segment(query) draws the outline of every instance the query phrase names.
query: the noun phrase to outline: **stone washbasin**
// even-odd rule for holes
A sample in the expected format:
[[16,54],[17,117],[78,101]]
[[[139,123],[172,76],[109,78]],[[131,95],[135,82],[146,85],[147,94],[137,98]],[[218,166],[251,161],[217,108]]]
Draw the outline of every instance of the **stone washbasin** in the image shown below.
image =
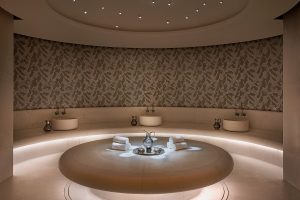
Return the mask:
[[249,131],[249,120],[247,119],[224,119],[223,122],[223,129],[228,131],[237,132],[245,132]]
[[77,129],[78,127],[78,119],[76,118],[60,117],[62,118],[55,118],[51,119],[52,129],[54,130],[61,131],[66,130],[70,130]]
[[140,116],[139,117],[139,122],[141,126],[149,126],[153,127],[154,126],[158,126],[162,124],[162,117],[158,115],[142,115]]

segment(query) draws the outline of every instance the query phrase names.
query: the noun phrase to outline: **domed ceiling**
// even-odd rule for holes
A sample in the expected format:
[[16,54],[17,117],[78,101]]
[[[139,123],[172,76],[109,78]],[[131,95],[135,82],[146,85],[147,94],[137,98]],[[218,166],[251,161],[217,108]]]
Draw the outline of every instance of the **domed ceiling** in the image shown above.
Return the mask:
[[202,27],[222,21],[230,18],[237,14],[246,7],[248,0],[232,0],[228,1],[214,0],[207,1],[191,0],[160,0],[101,0],[103,1],[95,0],[68,0],[48,0],[49,5],[57,12],[68,18],[84,24],[91,25],[101,28],[108,29],[116,29],[124,31],[153,32],[175,31]]
[[16,0],[0,0],[0,6],[15,15],[23,19],[15,22],[15,32],[20,34],[57,41],[89,45],[119,47],[146,48],[165,48],[184,47],[203,46],[239,42],[264,38],[282,34],[282,21],[274,19],[287,11],[296,4],[299,0],[186,0],[28,0],[24,1]]

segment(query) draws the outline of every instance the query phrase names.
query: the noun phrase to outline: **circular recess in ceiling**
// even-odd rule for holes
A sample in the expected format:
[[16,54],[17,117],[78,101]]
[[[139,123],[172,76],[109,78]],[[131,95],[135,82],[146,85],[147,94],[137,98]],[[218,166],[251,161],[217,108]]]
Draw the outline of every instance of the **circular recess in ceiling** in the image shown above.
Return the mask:
[[[118,24],[118,30],[134,32],[157,32],[174,31],[198,28],[220,22],[230,18],[238,14],[247,6],[248,0],[192,0],[159,0],[155,1],[149,0],[93,0],[85,1],[87,0],[48,0],[48,3],[51,8],[58,13],[63,16],[80,23],[106,29],[116,29],[116,24]],[[172,23],[166,23],[166,21],[172,21]]]

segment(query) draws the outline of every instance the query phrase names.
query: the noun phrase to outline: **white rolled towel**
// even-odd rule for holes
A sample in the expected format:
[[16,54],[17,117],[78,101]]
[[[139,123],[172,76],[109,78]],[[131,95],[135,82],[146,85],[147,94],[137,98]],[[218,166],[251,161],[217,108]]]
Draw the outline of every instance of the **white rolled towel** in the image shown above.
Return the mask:
[[169,142],[174,143],[180,143],[185,141],[183,136],[177,135],[176,136],[172,136],[169,138]]
[[188,148],[188,146],[186,142],[175,143],[169,142],[168,141],[167,146],[169,149],[175,149],[176,151],[179,150]]
[[126,144],[129,143],[129,138],[128,137],[120,136],[114,136],[113,141],[113,142],[122,144]]
[[130,149],[131,145],[130,143],[124,144],[117,143],[113,142],[112,145],[112,149],[115,150],[126,151]]

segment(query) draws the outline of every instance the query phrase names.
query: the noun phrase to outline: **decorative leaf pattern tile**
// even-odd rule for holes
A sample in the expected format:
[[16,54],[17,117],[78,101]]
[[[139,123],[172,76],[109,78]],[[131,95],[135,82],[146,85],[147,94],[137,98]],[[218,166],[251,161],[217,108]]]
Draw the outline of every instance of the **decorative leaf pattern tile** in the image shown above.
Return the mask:
[[242,104],[245,109],[282,111],[282,36],[255,41],[234,44],[204,47],[169,49],[137,49],[98,47],[61,43],[17,35],[15,35],[15,72],[14,81],[15,85],[14,102],[14,110],[53,108],[57,106],[72,107],[103,107],[126,106],[145,106],[149,105],[174,107],[236,108]]

